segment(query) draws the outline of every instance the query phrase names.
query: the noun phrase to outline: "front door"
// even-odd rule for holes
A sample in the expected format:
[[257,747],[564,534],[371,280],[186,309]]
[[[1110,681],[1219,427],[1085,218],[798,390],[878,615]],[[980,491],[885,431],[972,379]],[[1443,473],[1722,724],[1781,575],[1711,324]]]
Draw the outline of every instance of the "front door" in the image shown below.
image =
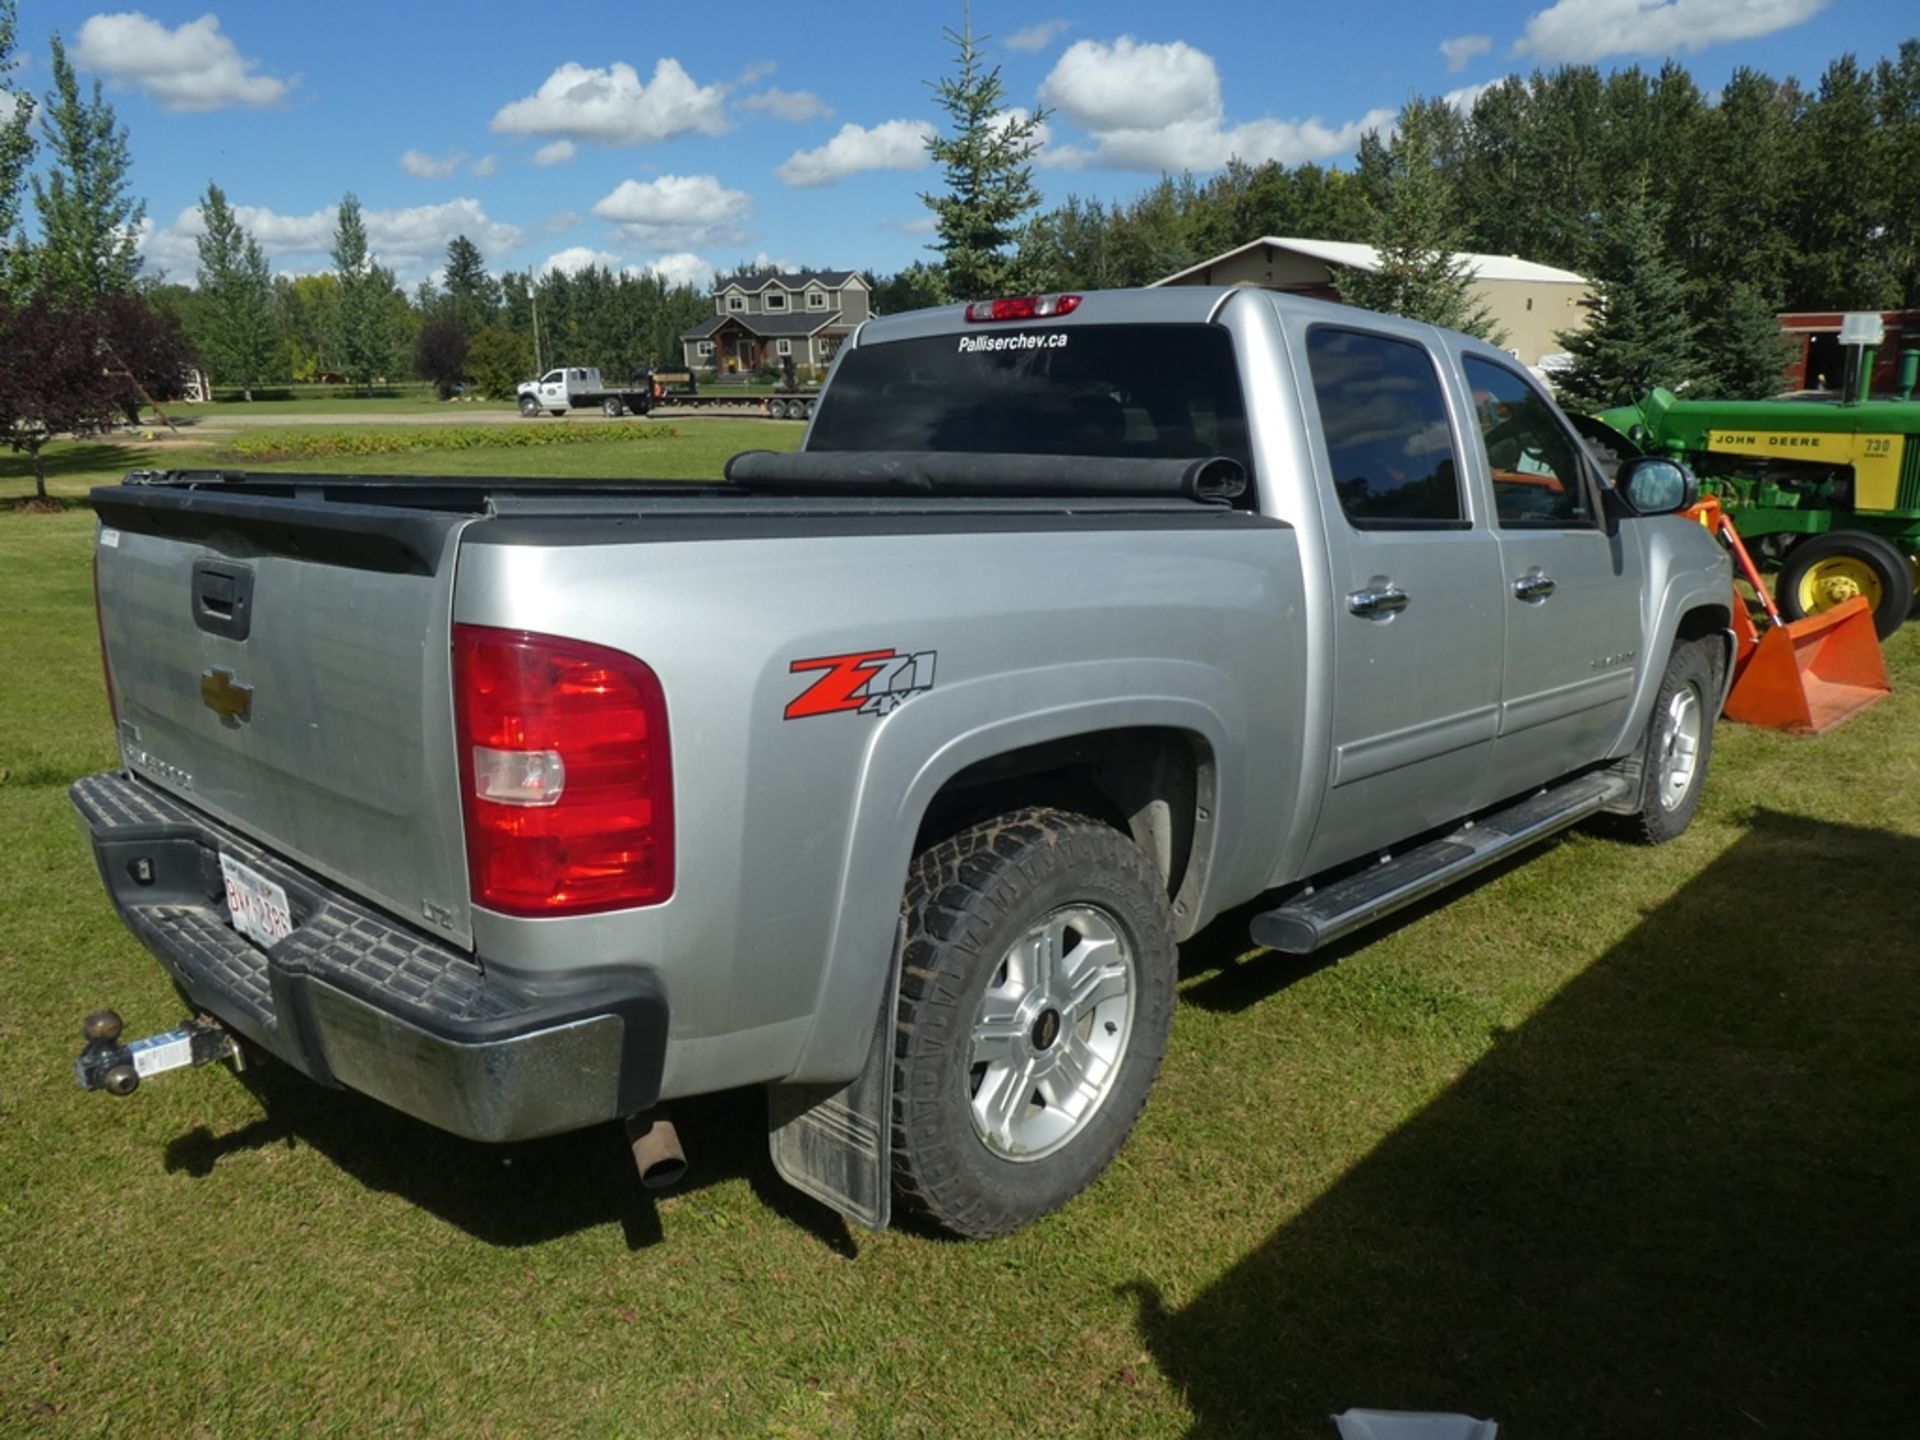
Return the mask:
[[1467,503],[1457,442],[1433,354],[1413,341],[1356,328],[1314,325],[1304,337],[1325,469],[1319,479],[1329,541],[1334,637],[1333,770],[1306,864],[1311,871],[1342,863],[1464,815],[1484,786],[1498,719],[1503,629],[1500,543]]
[[1529,379],[1513,368],[1471,355],[1463,362],[1481,437],[1476,460],[1486,466],[1503,566],[1506,650],[1499,729],[1486,801],[1512,796],[1602,757],[1627,716],[1640,658],[1642,558],[1634,526],[1604,526],[1597,475],[1562,420]]

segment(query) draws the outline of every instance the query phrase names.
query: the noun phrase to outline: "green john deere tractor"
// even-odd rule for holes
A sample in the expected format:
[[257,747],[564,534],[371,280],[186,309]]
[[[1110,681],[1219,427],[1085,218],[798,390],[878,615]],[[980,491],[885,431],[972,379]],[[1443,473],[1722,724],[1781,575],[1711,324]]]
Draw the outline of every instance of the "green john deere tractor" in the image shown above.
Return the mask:
[[1774,598],[1789,620],[1821,612],[1857,595],[1868,596],[1882,640],[1898,629],[1914,606],[1920,554],[1920,402],[1913,399],[1920,350],[1902,351],[1898,399],[1867,399],[1865,379],[1872,371],[1872,346],[1855,346],[1849,356],[1846,399],[1735,401],[1683,399],[1658,388],[1638,404],[1603,412],[1581,427],[1604,459],[1652,452],[1684,459],[1700,479],[1702,491],[1720,498],[1752,551],[1778,567]]

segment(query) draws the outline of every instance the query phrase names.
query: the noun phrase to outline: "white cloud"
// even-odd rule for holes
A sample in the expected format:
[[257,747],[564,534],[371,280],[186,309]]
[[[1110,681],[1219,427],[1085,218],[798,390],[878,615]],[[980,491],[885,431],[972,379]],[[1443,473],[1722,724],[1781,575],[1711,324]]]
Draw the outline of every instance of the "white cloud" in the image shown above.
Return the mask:
[[469,173],[476,178],[486,178],[492,176],[498,168],[497,158],[492,154],[487,154],[474,161],[469,168]]
[[1024,52],[1036,52],[1045,48],[1056,38],[1070,27],[1071,22],[1056,18],[1037,23],[1018,30],[1006,37],[1003,43],[1010,50]]
[[72,57],[79,68],[132,84],[172,112],[206,111],[232,105],[265,106],[283,101],[294,82],[257,71],[257,61],[241,56],[231,39],[221,32],[219,19],[213,12],[171,30],[140,12],[93,15],[81,25]]
[[716,276],[716,269],[712,263],[691,252],[679,252],[662,256],[640,267],[644,272],[658,277],[669,287],[687,286],[702,292],[710,288]]
[[408,175],[418,178],[440,179],[449,177],[456,173],[466,158],[463,152],[456,150],[445,156],[435,156],[410,147],[400,156],[399,165]]
[[551,142],[539,148],[532,157],[534,165],[544,167],[550,167],[570,162],[578,152],[574,141],[563,139]]
[[763,250],[758,252],[751,263],[755,269],[762,271],[770,269],[781,274],[798,273],[801,267],[790,260],[776,259]]
[[1716,43],[1760,37],[1807,21],[1826,7],[1827,0],[1558,0],[1554,5],[1529,17],[1524,34],[1513,46],[1514,52],[1547,63],[1586,63],[1614,55],[1655,55],[1695,51]]
[[742,70],[735,83],[742,87],[750,86],[756,84],[774,74],[778,68],[776,62],[769,60],[751,62]]
[[1490,51],[1492,43],[1491,37],[1486,35],[1464,35],[1443,40],[1438,48],[1447,63],[1448,74],[1457,74],[1474,58]]
[[572,276],[592,267],[599,267],[610,271],[617,270],[622,265],[622,256],[581,245],[566,248],[548,257],[536,270],[539,275],[559,272]]
[[934,127],[924,120],[893,119],[868,129],[848,122],[828,143],[815,149],[796,152],[775,169],[780,179],[790,186],[811,187],[829,184],[852,174],[876,170],[917,170],[927,165],[927,141],[935,134]]
[[753,205],[746,192],[724,188],[713,175],[683,176],[666,175],[647,182],[627,179],[593,206],[594,215],[617,224],[628,238],[641,245],[690,247],[737,240]]
[[632,66],[618,62],[605,69],[589,69],[571,61],[557,68],[533,95],[501,107],[490,124],[495,132],[526,136],[554,136],[615,146],[637,146],[692,132],[714,135],[726,133],[725,85],[698,86],[678,61],[667,56],[656,63],[651,80],[643,84]]
[[1218,72],[1211,56],[1183,42],[1143,43],[1125,35],[1110,43],[1084,39],[1069,47],[1041,85],[1041,97],[1062,116],[1088,132],[1096,143],[1091,148],[1069,143],[1053,146],[1038,158],[1050,168],[1080,168],[1090,165],[1141,171],[1217,170],[1233,158],[1294,164],[1350,152],[1368,131],[1391,125],[1396,112],[1378,108],[1342,125],[1328,125],[1320,117],[1287,121],[1267,117],[1228,126]]
[[1470,114],[1475,104],[1482,95],[1504,84],[1509,77],[1504,76],[1487,81],[1458,88],[1448,92],[1443,96],[1444,102],[1462,114]]
[[1211,56],[1181,41],[1142,44],[1127,35],[1111,43],[1084,39],[1069,47],[1042,83],[1040,96],[1063,115],[1093,133],[1126,129],[1144,130],[1195,118],[1220,118],[1223,108],[1218,73]]
[[[488,257],[514,250],[526,237],[518,227],[490,219],[477,200],[462,198],[436,205],[362,211],[371,251],[379,262],[392,268],[403,283],[411,284],[443,262],[447,244],[455,235],[466,234]],[[331,205],[306,214],[290,214],[236,203],[233,213],[269,257],[326,257],[332,245],[337,209]],[[170,225],[160,227],[144,222],[138,246],[149,264],[165,269],[175,279],[190,283],[197,268],[196,240],[205,231],[199,207],[184,208]],[[281,266],[291,273],[310,273],[327,267],[324,263],[303,269]]]
[[576,212],[568,210],[558,213],[543,222],[542,229],[547,233],[558,233],[572,228],[580,223],[582,217]]
[[738,103],[738,108],[748,111],[767,113],[783,120],[796,123],[829,118],[834,114],[833,109],[817,95],[808,91],[786,91],[774,86],[765,91],[745,98]]

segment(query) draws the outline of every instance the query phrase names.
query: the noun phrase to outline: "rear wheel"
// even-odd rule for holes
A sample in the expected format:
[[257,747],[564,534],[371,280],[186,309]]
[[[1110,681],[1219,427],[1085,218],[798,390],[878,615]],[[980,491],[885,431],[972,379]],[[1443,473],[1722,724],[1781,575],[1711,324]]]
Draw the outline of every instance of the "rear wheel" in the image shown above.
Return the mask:
[[1175,958],[1171,916],[1159,870],[1129,837],[1090,818],[1052,809],[1029,809],[985,821],[923,852],[915,861],[904,902],[907,930],[896,1032],[893,1116],[896,1185],[904,1202],[950,1232],[976,1238],[1006,1234],[1067,1203],[1101,1173],[1124,1142],[1142,1108],[1164,1051],[1173,1006]]
[[603,413],[609,418],[620,418],[625,412],[624,402],[618,397],[608,397],[603,403]]
[[542,412],[542,407],[538,398],[532,395],[522,395],[519,401],[519,411],[526,418],[537,418]]
[[1883,641],[1898,630],[1914,606],[1915,577],[1906,557],[1893,544],[1876,534],[1861,530],[1838,530],[1808,537],[1789,550],[1775,586],[1777,601],[1786,618],[1795,619],[1823,612],[1859,595],[1865,597],[1872,609],[1877,633]]

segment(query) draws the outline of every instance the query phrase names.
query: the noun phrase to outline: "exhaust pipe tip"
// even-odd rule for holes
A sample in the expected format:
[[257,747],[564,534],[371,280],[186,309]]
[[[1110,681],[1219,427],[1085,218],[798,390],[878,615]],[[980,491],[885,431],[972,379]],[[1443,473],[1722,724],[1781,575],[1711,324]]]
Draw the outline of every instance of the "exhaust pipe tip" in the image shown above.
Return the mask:
[[625,1121],[626,1133],[641,1184],[648,1190],[666,1190],[676,1185],[685,1177],[687,1162],[675,1126],[662,1110],[627,1116]]

